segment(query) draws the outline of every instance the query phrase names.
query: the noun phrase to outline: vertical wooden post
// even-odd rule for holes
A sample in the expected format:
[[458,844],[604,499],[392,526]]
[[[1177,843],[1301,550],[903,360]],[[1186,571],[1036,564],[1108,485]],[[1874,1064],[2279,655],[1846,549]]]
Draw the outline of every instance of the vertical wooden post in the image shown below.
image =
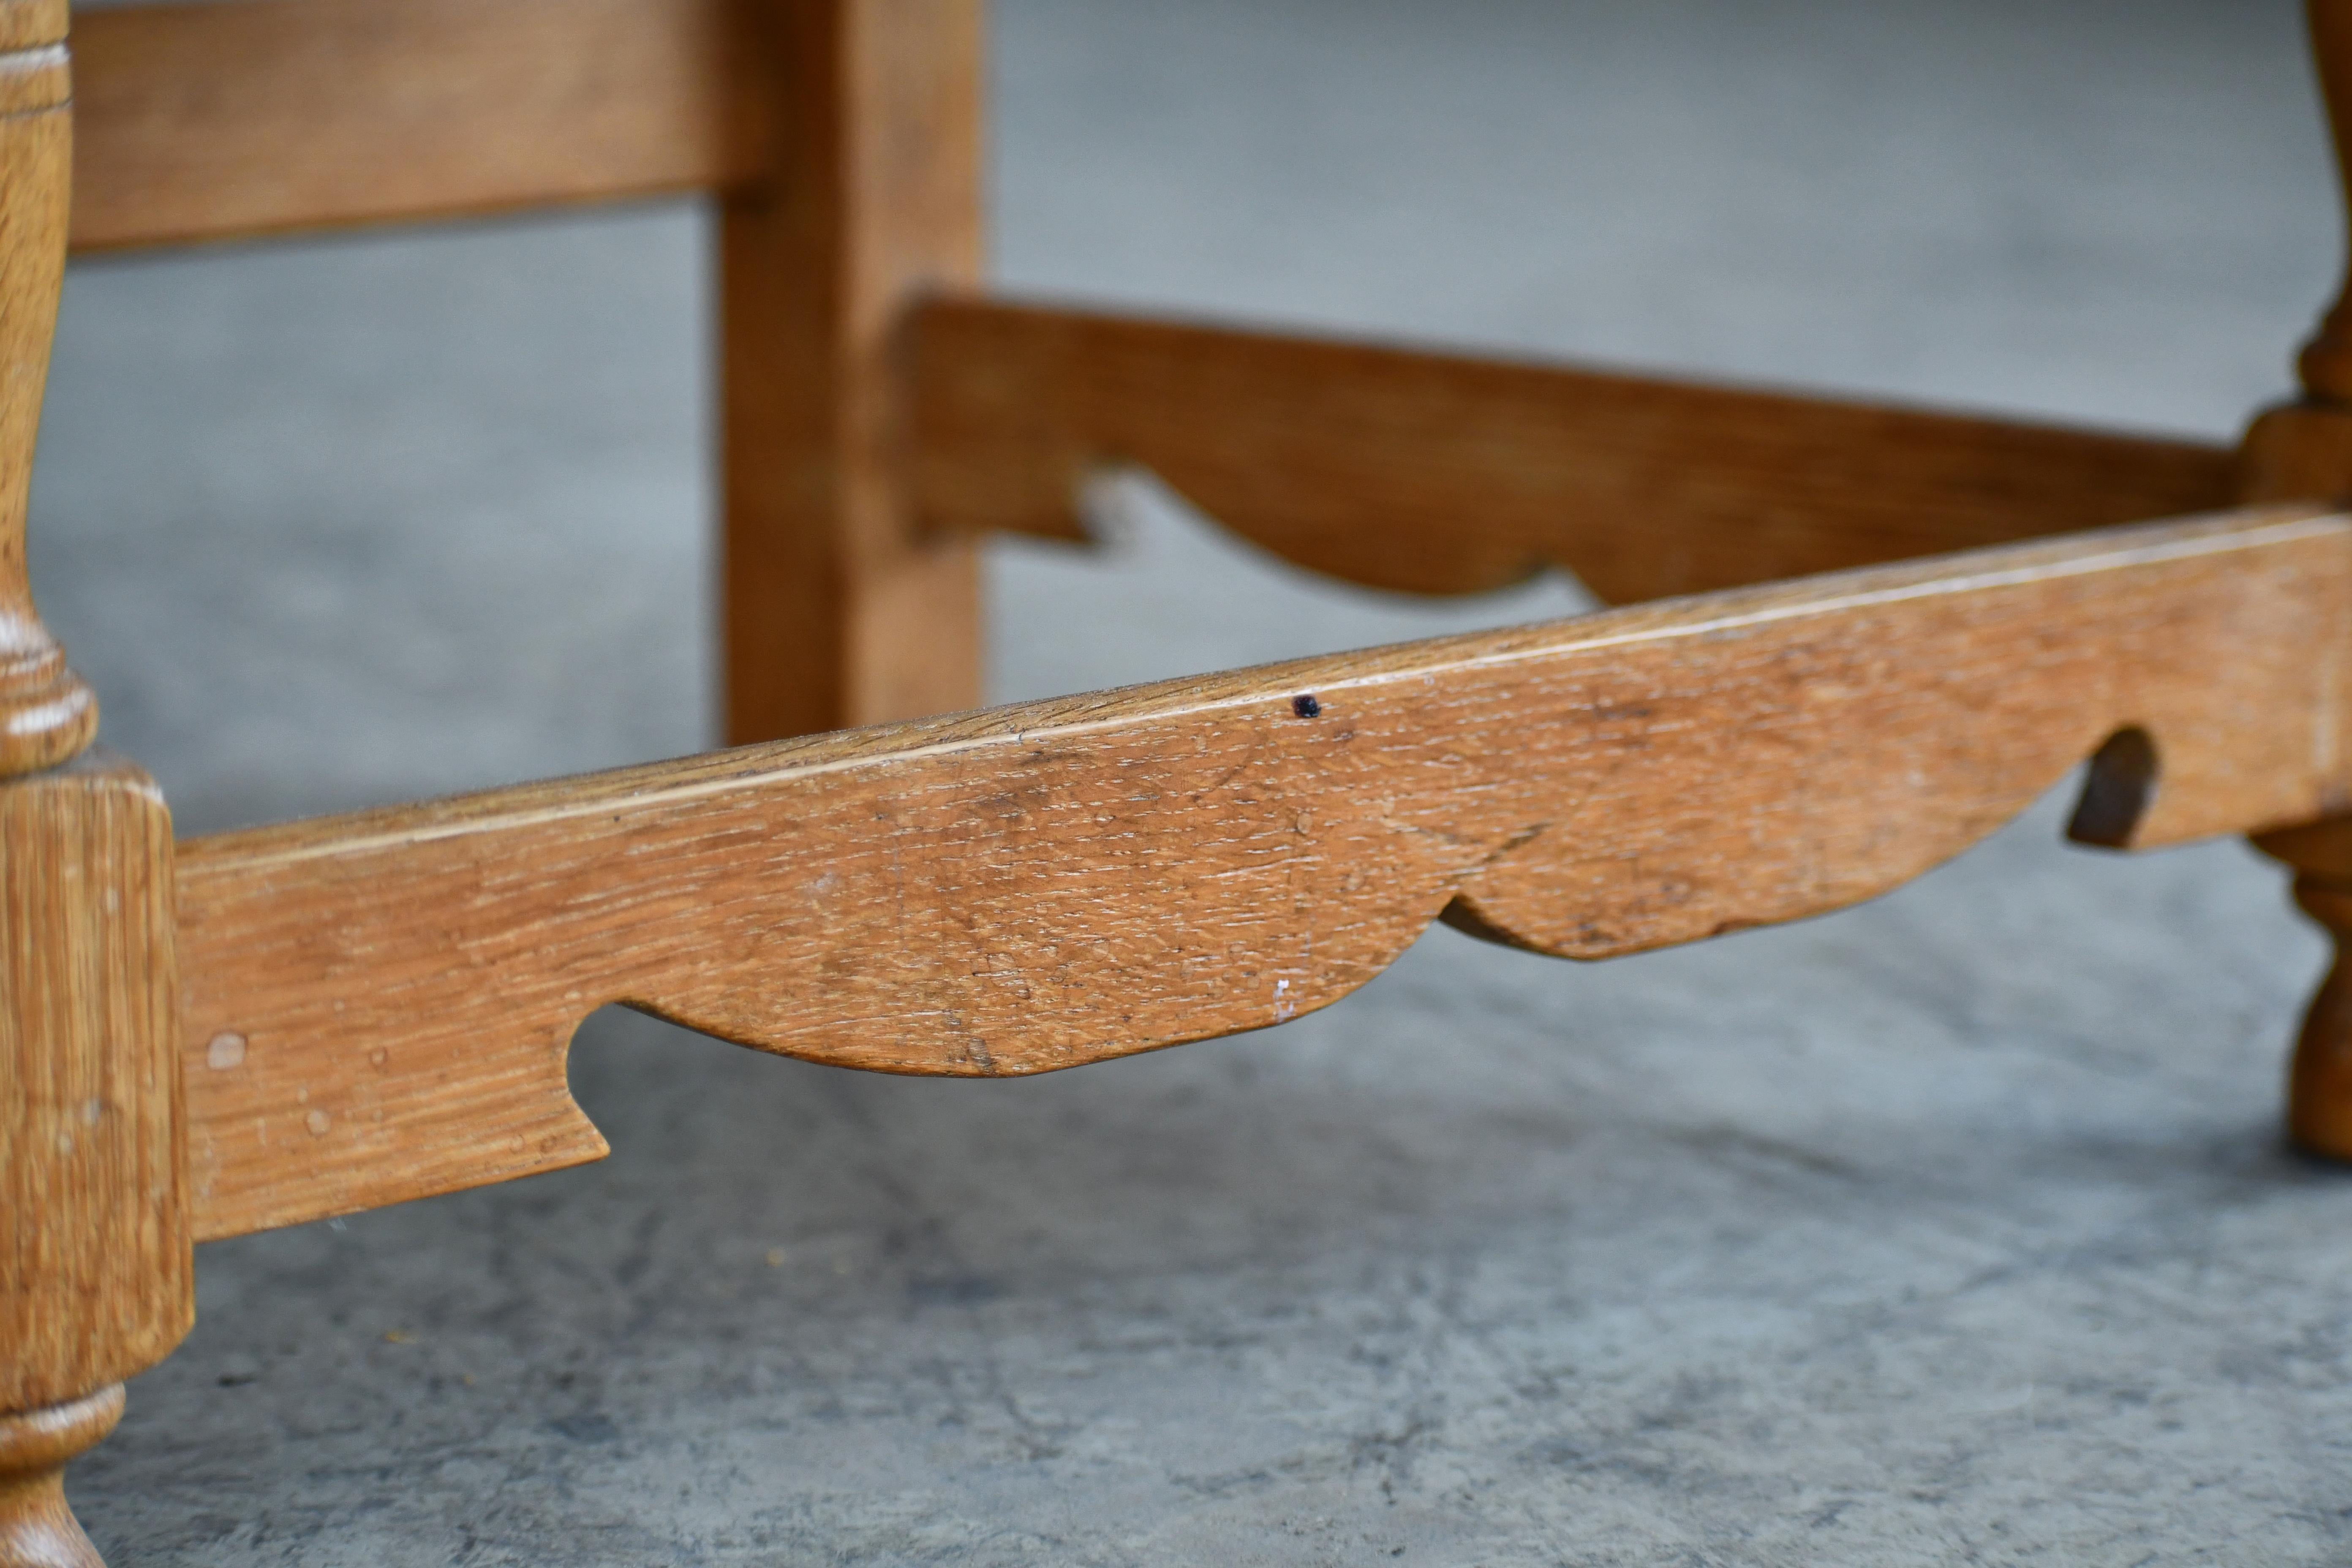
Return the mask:
[[[2308,1007],[2289,1068],[2287,1126],[2291,1139],[2315,1153],[2352,1161],[2352,816],[2256,837],[2256,846],[2295,869],[2294,894],[2298,906],[2328,933],[2336,948],[2330,971]],[[2263,413],[2250,427],[2241,449],[2242,488],[2245,500],[2352,499],[2352,239],[2347,241],[2347,279],[2297,362],[2304,398]],[[2315,68],[2333,132],[2339,176],[2352,193],[2352,0],[2306,0]]]
[[[2352,6],[2342,0],[2308,0],[2307,11],[2315,69],[2330,120],[2340,177],[2352,181]],[[2314,338],[2304,348],[2297,362],[2302,383],[2311,397],[2335,404],[2352,403],[2352,245],[2347,245],[2346,279]]]
[[2261,836],[2256,847],[2294,868],[2294,897],[2297,905],[2329,934],[2335,948],[2330,969],[2307,1008],[2289,1068],[2287,1125],[2291,1138],[2305,1150],[2335,1159],[2352,1160],[2352,962],[2347,962],[2347,942],[2352,942],[2352,817],[2337,817],[2303,827]]
[[745,0],[751,89],[763,97],[771,136],[770,178],[728,194],[720,216],[724,679],[727,739],[736,743],[975,706],[981,697],[977,559],[969,542],[917,537],[900,459],[893,335],[903,305],[925,289],[971,283],[978,270],[982,19],[979,0]]
[[193,1321],[192,1269],[175,1020],[171,822],[152,783],[124,761],[85,750],[96,728],[96,705],[36,616],[26,579],[24,540],[31,461],[66,251],[70,133],[65,0],[0,0],[0,1566],[94,1564],[99,1559],[64,1503],[63,1466],[110,1431],[122,1408],[121,1381],[167,1355]]

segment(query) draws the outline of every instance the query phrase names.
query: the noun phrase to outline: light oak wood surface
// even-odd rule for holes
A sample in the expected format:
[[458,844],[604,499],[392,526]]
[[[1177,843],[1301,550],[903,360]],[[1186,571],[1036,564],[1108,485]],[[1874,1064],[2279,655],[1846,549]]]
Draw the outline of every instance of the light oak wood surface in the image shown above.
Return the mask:
[[1573,570],[1606,602],[1628,603],[2224,506],[2236,492],[2231,453],[2211,446],[1290,336],[968,300],[928,301],[909,321],[916,480],[921,521],[935,531],[1085,537],[1074,507],[1081,480],[1105,464],[1145,466],[1226,527],[1296,563],[1375,587],[1446,595],[1496,589],[1553,563]]
[[173,954],[173,843],[169,816],[151,780],[124,760],[89,751],[97,706],[37,617],[26,574],[26,508],[39,409],[65,262],[71,132],[65,5],[44,0],[0,1],[0,1568],[97,1565],[97,1555],[64,1502],[63,1466],[110,1431],[122,1408],[121,1381],[163,1358],[193,1322],[193,1274]]
[[721,186],[759,174],[770,107],[737,66],[744,52],[726,0],[232,0],[225,4],[148,5],[89,11],[76,22],[79,157],[75,175],[72,243],[78,250],[166,244]]
[[[0,0],[0,51],[11,53],[50,47],[58,44],[68,36],[68,0]],[[9,68],[23,68],[20,62]]]
[[63,48],[66,6],[51,0],[0,0],[0,777],[63,762],[89,743],[97,724],[97,703],[36,614],[26,573],[25,537],[33,455],[63,272],[72,138],[69,66]]
[[[2301,504],[2024,544],[2007,542],[2226,501],[2352,493],[2352,304],[2339,302],[2301,361],[2308,398],[2256,424],[2237,457],[2207,446],[963,300],[978,274],[981,34],[977,0],[264,0],[99,10],[81,25],[77,160],[62,0],[0,1],[0,1568],[97,1561],[63,1500],[62,1468],[120,1417],[123,1380],[166,1354],[193,1321],[191,1237],[228,1236],[560,1167],[604,1152],[565,1084],[570,1036],[585,1013],[617,1001],[755,1047],[851,1068],[970,1077],[1039,1072],[1289,1021],[1362,985],[1433,920],[1534,952],[1592,960],[1832,910],[1890,889],[1977,843],[2091,757],[2074,837],[2128,847],[2244,831],[2295,868],[2303,908],[2352,941],[2352,520]],[[1102,464],[1146,465],[1236,531],[1303,565],[1382,588],[1476,592],[1559,563],[1633,610],[748,749],[175,846],[152,781],[89,744],[97,707],[34,612],[23,550],[31,456],[65,252],[474,213],[683,189],[720,190],[728,730],[742,741],[964,707],[979,689],[974,534],[1003,530],[1074,537],[1076,485]],[[2314,1004],[2294,1068],[2292,1129],[2308,1146],[2352,1156],[2352,984],[2341,962]],[[2342,153],[2352,156],[2352,0],[2311,0],[2313,30]]]
[[229,1235],[594,1159],[604,1146],[565,1090],[566,1042],[586,1012],[621,1001],[740,1043],[848,1068],[953,1075],[1027,1074],[1283,1022],[1361,985],[1442,912],[1468,930],[1545,952],[1595,959],[1831,910],[1888,890],[1983,838],[2121,731],[2156,765],[2152,796],[2116,747],[2083,836],[2137,847],[2303,822],[2352,801],[2345,705],[2352,700],[2352,522],[2300,508],[2133,529],[1606,613],[1590,617],[766,746],[420,805],[192,840],[179,862],[184,1019],[199,1234]]
[[905,485],[894,329],[906,304],[925,290],[974,282],[980,261],[980,133],[983,41],[979,0],[761,0],[756,58],[771,74],[767,93],[783,107],[762,180],[732,190],[720,210],[723,681],[726,738],[737,743],[968,708],[981,700],[979,578],[970,540],[918,537]]
[[173,949],[172,835],[168,812],[150,779],[123,760],[95,751],[67,765],[0,784],[0,1413],[74,1400],[154,1364],[183,1338],[193,1320],[193,1278],[183,1168],[184,1152]]

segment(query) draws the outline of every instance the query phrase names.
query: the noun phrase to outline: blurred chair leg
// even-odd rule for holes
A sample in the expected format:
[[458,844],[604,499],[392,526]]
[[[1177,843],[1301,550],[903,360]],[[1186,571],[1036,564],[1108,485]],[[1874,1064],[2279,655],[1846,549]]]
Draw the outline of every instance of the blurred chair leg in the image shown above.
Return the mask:
[[[2352,816],[2256,837],[2256,847],[2294,868],[2294,900],[2328,932],[2336,950],[2331,968],[2307,1009],[2289,1071],[2286,1124],[2292,1140],[2313,1153],[2352,1161],[2352,968],[2347,968],[2347,941],[2352,938]],[[2240,452],[2242,496],[2249,501],[2352,498],[2352,276],[2348,278],[2297,361],[2304,397],[2262,413],[2249,427]],[[2339,172],[2352,175],[2352,0],[2306,0],[2314,61],[2334,132]]]
[[2335,947],[2329,970],[2308,1006],[2288,1072],[2287,1127],[2293,1140],[2307,1151],[2334,1159],[2352,1160],[2352,964],[2347,964],[2347,942],[2352,942],[2352,817],[2341,817],[2257,837],[2256,847],[2295,868],[2294,894],[2297,905],[2327,932]]

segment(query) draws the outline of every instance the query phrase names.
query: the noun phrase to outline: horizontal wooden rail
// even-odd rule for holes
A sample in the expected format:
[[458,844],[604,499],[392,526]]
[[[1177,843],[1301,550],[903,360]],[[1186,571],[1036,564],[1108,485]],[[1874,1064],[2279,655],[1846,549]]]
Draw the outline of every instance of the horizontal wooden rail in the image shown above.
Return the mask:
[[929,1074],[1026,1074],[1278,1023],[1333,1002],[1390,963],[1434,917],[1537,952],[1593,959],[1830,910],[1890,889],[1982,839],[2096,752],[2078,835],[2135,847],[2304,822],[2352,801],[2352,519],[2277,508],[1721,594],[1566,621],[763,746],[467,797],[189,841],[178,861],[183,1019],[197,1233],[215,1237],[563,1166],[604,1152],[565,1086],[568,1039],[588,1011],[620,1001],[743,1044],[845,1067]]
[[1574,571],[1606,602],[1628,603],[2205,510],[2235,499],[2231,454],[2224,447],[1395,349],[980,301],[941,300],[921,308],[908,325],[919,515],[934,529],[1084,538],[1073,500],[1085,475],[1106,463],[1145,466],[1226,527],[1294,563],[1370,586],[1437,595],[1492,590],[1555,563]]
[[503,209],[729,184],[755,175],[764,164],[765,108],[740,64],[761,58],[730,36],[739,9],[718,0],[231,0],[100,9],[76,16],[73,39],[77,152],[70,243],[79,249],[152,245]]

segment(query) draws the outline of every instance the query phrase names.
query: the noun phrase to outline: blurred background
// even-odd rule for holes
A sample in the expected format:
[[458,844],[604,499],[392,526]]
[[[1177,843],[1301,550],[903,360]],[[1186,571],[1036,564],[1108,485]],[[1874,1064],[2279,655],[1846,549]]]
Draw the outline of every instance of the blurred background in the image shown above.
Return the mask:
[[[1484,948],[1441,929],[1357,997],[1284,1030],[1017,1084],[876,1079],[750,1055],[617,1011],[592,1018],[574,1050],[574,1088],[617,1152],[604,1165],[203,1250],[199,1327],[74,1479],[91,1531],[117,1563],[1514,1563],[2340,1561],[2352,1547],[2351,1183],[2286,1154],[2274,1131],[2283,1047],[2321,956],[2271,868],[2232,843],[2133,861],[2059,847],[2057,802],[1897,896],[1826,921],[1588,968]],[[1654,0],[1641,6],[1502,0],[995,0],[991,274],[1009,290],[2225,438],[2288,385],[2287,363],[2339,270],[2340,210],[2293,0]],[[189,832],[697,751],[711,724],[709,222],[675,202],[79,263],[69,277],[37,472],[32,559],[41,606],[104,702],[105,738],[157,773]],[[1574,611],[1586,601],[1565,577],[1475,601],[1417,602],[1316,582],[1234,542],[1147,480],[1108,496],[1113,548],[990,547],[991,695],[1009,700]]]

